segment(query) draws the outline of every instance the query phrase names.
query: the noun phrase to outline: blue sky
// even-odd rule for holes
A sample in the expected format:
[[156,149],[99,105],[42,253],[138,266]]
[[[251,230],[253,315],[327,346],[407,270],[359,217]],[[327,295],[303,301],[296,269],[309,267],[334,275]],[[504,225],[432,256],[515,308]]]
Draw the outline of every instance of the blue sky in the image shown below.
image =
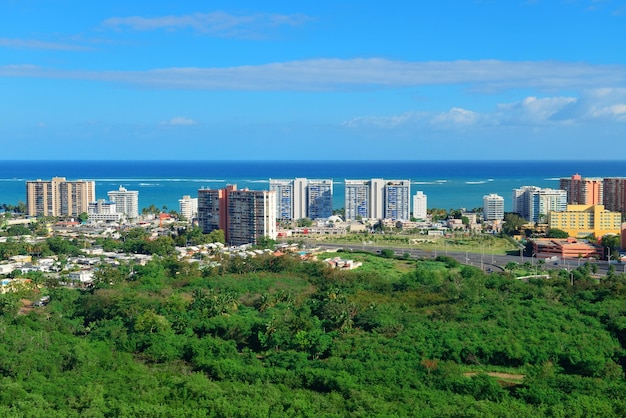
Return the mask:
[[0,159],[443,159],[626,159],[626,1],[609,0],[498,1],[494,0],[381,1],[158,1],[109,1],[105,2],[0,0]]

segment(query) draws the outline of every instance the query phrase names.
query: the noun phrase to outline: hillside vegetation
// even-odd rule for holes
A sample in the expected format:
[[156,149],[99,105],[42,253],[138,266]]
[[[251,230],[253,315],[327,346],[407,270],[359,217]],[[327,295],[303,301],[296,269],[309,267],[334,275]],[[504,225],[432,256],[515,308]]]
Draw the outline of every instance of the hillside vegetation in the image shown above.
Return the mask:
[[54,286],[40,290],[52,297],[47,307],[25,309],[23,300],[39,298],[42,293],[26,292],[0,295],[0,416],[95,417],[131,416],[148,417],[385,416],[466,417],[505,416],[601,417],[626,416],[624,361],[626,337],[626,278],[619,274],[596,280],[581,266],[572,287],[567,274],[525,283],[501,274],[488,275],[471,266],[462,266],[447,257],[419,261],[393,260],[362,254],[363,268],[352,271],[329,270],[320,262],[306,262],[287,256],[235,260],[201,271],[195,265],[166,257],[132,269],[100,270],[95,287],[86,291]]

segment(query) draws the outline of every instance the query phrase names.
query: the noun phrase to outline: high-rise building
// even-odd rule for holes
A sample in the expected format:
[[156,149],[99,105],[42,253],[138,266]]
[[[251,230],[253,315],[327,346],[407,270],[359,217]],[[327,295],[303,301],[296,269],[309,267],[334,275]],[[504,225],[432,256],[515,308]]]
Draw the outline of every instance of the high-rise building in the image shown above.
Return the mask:
[[599,178],[584,178],[579,174],[571,175],[571,178],[561,178],[559,189],[567,191],[567,200],[568,204],[583,205],[601,205],[603,202],[603,179]]
[[198,190],[198,215],[199,225],[205,234],[217,229],[224,231],[226,241],[231,245],[257,244],[260,238],[265,237],[273,239],[277,238],[276,225],[276,193],[272,191],[237,190],[236,185],[230,185],[223,189],[219,190],[202,189]]
[[68,181],[63,177],[54,177],[51,181],[42,180],[26,181],[26,188],[28,215],[33,216],[77,216],[88,211],[89,203],[96,200],[95,193],[95,182],[82,180]]
[[128,219],[134,219],[138,217],[138,191],[129,191],[121,185],[118,190],[114,191],[110,191],[106,194],[108,194],[109,200],[116,203],[117,211],[122,214]]
[[[226,209],[225,205],[226,199],[225,197],[227,189],[233,186],[227,186],[227,188],[215,190],[209,189],[198,189],[198,220],[199,226],[204,233],[209,233],[215,230],[222,229],[226,234]],[[224,216],[220,216],[223,212]]]
[[186,220],[191,221],[197,217],[198,211],[198,198],[193,198],[189,195],[184,195],[179,201],[179,209],[180,215],[186,219]]
[[274,179],[270,179],[270,189],[276,193],[277,206],[277,219],[286,220],[291,220],[295,219],[294,210],[294,189],[293,180]]
[[354,220],[360,218],[370,218],[370,188],[368,180],[348,180],[346,179],[344,183],[345,187],[345,204],[344,208],[346,220]]
[[610,178],[604,178],[603,183],[603,200],[605,208],[611,211],[626,212],[626,178],[622,177],[621,178],[614,177]]
[[307,198],[306,196],[307,217],[310,219],[322,219],[332,217],[333,210],[332,206],[333,184],[332,180],[328,179],[313,179],[308,181],[306,188]]
[[417,191],[413,198],[413,217],[417,219],[425,220],[427,216],[427,196],[421,191]]
[[560,229],[567,232],[572,237],[584,237],[593,236],[599,238],[607,234],[620,234],[621,230],[621,213],[605,210],[604,205],[567,205],[566,210],[561,212],[553,211],[549,212],[548,217],[549,228],[553,228]]
[[315,179],[298,178],[294,179],[270,179],[270,190],[276,192],[277,198],[277,219],[290,220],[295,220],[305,218],[314,219],[327,218],[332,215],[332,205],[333,183],[331,179]]
[[345,214],[346,220],[354,220],[358,218],[386,219],[399,220],[406,220],[410,219],[410,180],[390,180],[386,181],[382,179],[360,180],[349,180],[345,179]]
[[496,194],[491,194],[483,196],[483,214],[484,220],[489,221],[499,221],[503,220],[504,216],[504,201],[503,197]]
[[564,190],[558,190],[547,188],[542,188],[534,186],[525,186],[513,190],[513,212],[517,213],[522,217],[528,221],[538,223],[547,222],[547,218],[548,212],[552,210],[559,211],[565,210],[567,205],[567,192]]
[[384,184],[384,218],[395,220],[410,220],[410,204],[411,200],[410,191],[410,180],[390,180]]

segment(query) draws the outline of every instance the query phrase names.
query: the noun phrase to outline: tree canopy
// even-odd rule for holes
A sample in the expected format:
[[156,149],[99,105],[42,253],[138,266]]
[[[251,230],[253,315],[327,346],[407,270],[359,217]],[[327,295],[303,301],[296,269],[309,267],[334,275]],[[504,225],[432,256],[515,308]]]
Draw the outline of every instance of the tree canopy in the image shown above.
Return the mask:
[[551,238],[555,238],[564,239],[569,237],[569,235],[566,231],[556,228],[549,228],[546,232],[546,237]]
[[[364,266],[352,271],[332,270],[319,261],[303,261],[296,255],[222,258],[210,269],[170,256],[155,258],[144,266],[128,264],[98,269],[96,286],[86,289],[52,287],[0,294],[0,372],[0,413],[4,416],[383,416],[588,416],[617,417],[626,415],[623,362],[626,337],[626,276],[618,273],[598,281],[587,264],[569,272],[554,272],[551,279],[512,280],[509,274],[488,274],[442,255],[436,259],[402,260],[355,252],[349,255]],[[43,294],[50,295],[49,305],[35,308],[22,301],[39,299]]]

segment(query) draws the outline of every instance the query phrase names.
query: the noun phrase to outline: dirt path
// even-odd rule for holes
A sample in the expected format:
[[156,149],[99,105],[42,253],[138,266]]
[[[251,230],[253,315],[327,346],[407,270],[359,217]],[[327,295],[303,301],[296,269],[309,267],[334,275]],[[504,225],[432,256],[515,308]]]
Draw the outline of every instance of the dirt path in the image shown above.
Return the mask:
[[[501,373],[499,372],[486,372],[484,373],[492,377],[504,379],[515,380],[522,380],[524,379],[526,375],[520,374]],[[469,377],[480,374],[479,373],[479,372],[467,372],[462,374],[465,376]]]

